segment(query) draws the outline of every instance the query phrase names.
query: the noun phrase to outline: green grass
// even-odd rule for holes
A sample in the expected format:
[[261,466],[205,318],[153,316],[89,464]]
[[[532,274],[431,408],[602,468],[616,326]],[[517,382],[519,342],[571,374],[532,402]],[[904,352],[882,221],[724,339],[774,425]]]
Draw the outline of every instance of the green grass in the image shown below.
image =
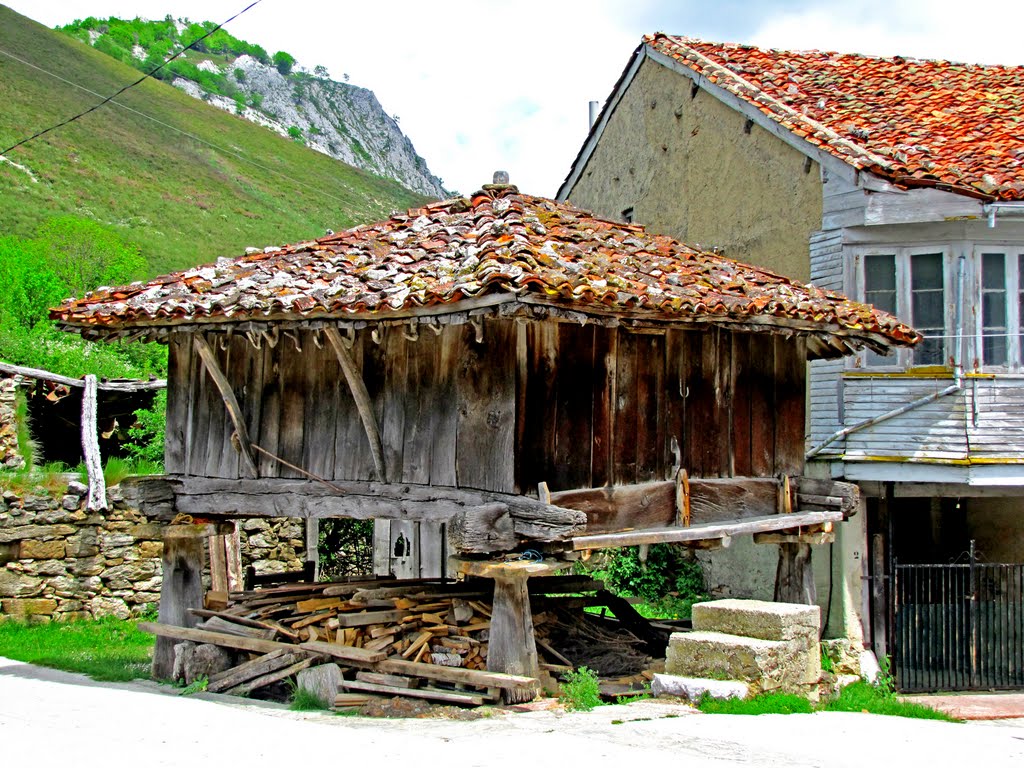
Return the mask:
[[295,687],[292,693],[289,709],[296,711],[319,711],[331,709],[331,703],[325,700],[306,688],[299,687]]
[[731,698],[722,700],[704,696],[698,704],[700,711],[710,714],[753,715],[774,714],[805,714],[818,711],[864,712],[872,714],[957,722],[955,718],[920,704],[900,701],[892,692],[860,680],[842,689],[838,696],[815,706],[800,696],[783,693],[765,693],[746,699]]
[[[242,254],[246,246],[262,247],[322,236],[328,227],[339,231],[354,224],[384,218],[393,210],[418,206],[424,199],[393,181],[358,170],[186,95],[166,83],[148,80],[119,97],[117,101],[160,122],[110,104],[71,124],[10,152],[9,159],[28,168],[30,175],[6,163],[0,164],[0,232],[32,238],[42,224],[59,215],[71,214],[114,226],[139,247],[154,274]],[[104,96],[137,79],[138,71],[62,34],[37,24],[0,6],[5,51]],[[98,103],[97,97],[13,60],[4,62],[4,77],[0,79],[0,148]]]
[[123,621],[109,617],[104,619],[28,624],[9,619],[0,622],[0,655],[14,660],[67,671],[84,673],[100,681],[123,681],[149,677],[154,637],[137,630],[135,621]]

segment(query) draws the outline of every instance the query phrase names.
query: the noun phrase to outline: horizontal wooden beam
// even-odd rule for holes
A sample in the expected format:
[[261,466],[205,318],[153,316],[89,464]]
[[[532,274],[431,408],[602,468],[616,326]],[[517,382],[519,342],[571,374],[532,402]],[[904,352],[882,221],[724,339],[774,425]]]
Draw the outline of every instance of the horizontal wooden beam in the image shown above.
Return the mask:
[[516,536],[537,541],[562,541],[585,532],[586,516],[580,511],[547,504],[525,496],[443,486],[351,481],[331,481],[332,489],[318,482],[280,478],[244,479],[234,480],[176,476],[132,477],[121,484],[126,500],[150,517],[169,521],[178,513],[201,517],[241,518],[264,517],[391,519],[441,522],[469,509],[499,502],[508,508]]
[[581,550],[607,548],[660,543],[681,543],[749,534],[791,530],[799,527],[843,520],[843,513],[839,511],[815,511],[787,514],[772,514],[723,523],[696,524],[685,528],[669,527],[573,537],[572,544],[574,549]]
[[[55,383],[78,388],[83,388],[85,384],[84,380],[72,378],[40,369],[21,366],[0,362],[0,373],[12,375],[19,375],[32,379],[48,381]],[[97,387],[98,391],[109,391],[130,392],[165,389],[167,385],[166,380],[160,379],[143,381],[97,381]]]

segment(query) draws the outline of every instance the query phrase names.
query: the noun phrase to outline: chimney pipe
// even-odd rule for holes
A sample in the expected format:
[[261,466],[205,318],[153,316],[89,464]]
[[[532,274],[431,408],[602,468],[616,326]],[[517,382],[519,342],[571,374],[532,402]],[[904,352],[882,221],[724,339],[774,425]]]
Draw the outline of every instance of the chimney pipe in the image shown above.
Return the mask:
[[589,101],[589,128],[592,129],[597,119],[599,112],[599,101]]

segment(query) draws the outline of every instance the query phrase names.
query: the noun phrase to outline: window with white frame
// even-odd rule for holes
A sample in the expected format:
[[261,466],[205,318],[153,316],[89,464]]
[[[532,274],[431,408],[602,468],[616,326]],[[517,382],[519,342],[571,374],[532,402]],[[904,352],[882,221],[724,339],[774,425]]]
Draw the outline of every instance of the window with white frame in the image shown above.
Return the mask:
[[895,356],[884,356],[869,351],[864,362],[869,366],[948,365],[948,332],[951,322],[947,316],[948,268],[948,251],[940,249],[892,248],[865,252],[859,255],[861,266],[858,277],[864,301],[893,314],[912,325],[924,336],[924,340],[911,352],[901,352]]
[[996,368],[1019,368],[1022,364],[1022,335],[1024,331],[1024,249],[993,246],[979,247],[975,250],[975,264],[978,276],[977,282],[980,295],[980,306],[977,315],[975,358],[979,367]]

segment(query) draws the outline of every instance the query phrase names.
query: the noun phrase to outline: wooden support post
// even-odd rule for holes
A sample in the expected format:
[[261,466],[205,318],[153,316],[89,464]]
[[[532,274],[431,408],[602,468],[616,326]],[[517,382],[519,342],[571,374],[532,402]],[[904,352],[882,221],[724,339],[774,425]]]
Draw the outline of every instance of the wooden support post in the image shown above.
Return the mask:
[[[196,618],[189,609],[203,609],[203,590],[201,577],[203,565],[203,536],[210,533],[206,526],[167,526],[163,537],[162,574],[162,583],[158,617],[160,623],[189,628],[195,627]],[[159,680],[171,679],[173,672],[175,639],[158,636],[154,650],[152,669],[153,678]]]
[[[452,557],[451,563],[460,574],[494,579],[494,593],[487,660],[487,671],[537,678],[540,672],[527,581],[532,576],[547,576],[571,566],[571,562],[557,560],[496,562],[462,560]],[[522,703],[532,700],[537,694],[537,689],[532,687],[502,689],[506,703]]]
[[775,602],[794,603],[812,605],[816,604],[816,595],[811,558],[811,545],[803,543],[780,543],[779,548],[779,556],[774,597]]
[[387,478],[380,432],[366,385],[356,368],[355,363],[337,328],[327,327],[324,332],[337,357],[361,418],[369,443],[379,482],[387,482]]
[[88,489],[87,510],[98,511],[106,508],[106,489],[98,440],[97,411],[98,407],[97,396],[97,376],[90,374],[85,377],[81,414],[81,442],[88,475]]
[[252,449],[251,442],[240,405],[226,377],[220,368],[213,352],[201,333],[194,333],[193,338],[194,346],[201,359],[205,369],[214,382],[223,399],[234,428],[238,443],[235,447],[239,450],[242,458],[242,463],[251,477],[258,478],[259,474]]
[[[509,572],[494,575],[494,593],[487,663],[488,671],[532,677],[539,677],[539,665],[534,632],[532,613],[527,585],[528,574]],[[532,700],[537,693],[532,688],[506,689],[505,696],[507,703],[521,703]]]
[[211,581],[211,590],[217,592],[228,592],[242,590],[243,584],[240,551],[239,533],[233,520],[226,524],[231,526],[234,530],[229,533],[211,535],[208,540],[210,577]]

